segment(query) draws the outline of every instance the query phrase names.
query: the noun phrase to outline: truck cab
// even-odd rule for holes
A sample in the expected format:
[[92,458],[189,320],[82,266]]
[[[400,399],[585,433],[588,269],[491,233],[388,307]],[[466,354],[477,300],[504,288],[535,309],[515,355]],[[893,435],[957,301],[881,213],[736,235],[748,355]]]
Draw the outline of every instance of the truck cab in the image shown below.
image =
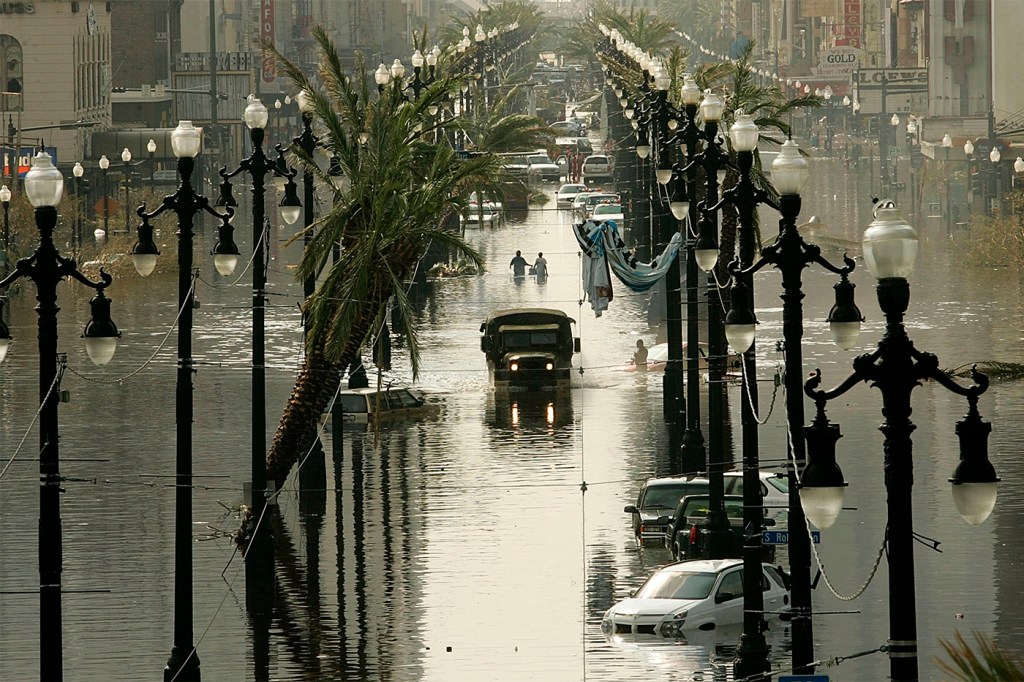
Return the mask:
[[481,324],[481,349],[486,357],[491,386],[497,392],[556,390],[569,388],[573,353],[580,351],[580,339],[573,336],[572,330],[575,320],[559,310],[540,308],[521,308],[496,311]]

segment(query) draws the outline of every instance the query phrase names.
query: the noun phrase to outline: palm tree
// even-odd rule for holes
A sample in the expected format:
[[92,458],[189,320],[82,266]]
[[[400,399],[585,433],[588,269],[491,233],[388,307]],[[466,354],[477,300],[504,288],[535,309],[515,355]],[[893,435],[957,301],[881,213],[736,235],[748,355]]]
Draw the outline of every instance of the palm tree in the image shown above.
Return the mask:
[[[603,24],[610,29],[618,29],[622,36],[635,44],[642,50],[649,53],[657,53],[669,48],[675,41],[675,25],[652,14],[646,9],[638,10],[631,5],[628,14],[624,14],[605,1],[595,7],[594,14],[597,24]],[[594,38],[600,38],[600,32]]]
[[1024,660],[1000,648],[987,636],[977,631],[973,633],[979,651],[975,651],[965,640],[959,630],[955,635],[954,642],[939,639],[950,661],[937,659],[938,666],[944,673],[964,682],[1001,682],[1013,680],[1024,680]]
[[[758,82],[752,67],[754,44],[752,40],[744,48],[736,60],[726,63],[717,63],[705,65],[695,70],[694,79],[702,89],[720,88],[727,92],[727,105],[721,124],[722,130],[727,130],[734,120],[737,112],[748,113],[761,130],[761,139],[771,144],[781,144],[790,132],[790,127],[784,117],[800,108],[823,106],[823,100],[817,96],[802,96],[788,100],[779,87],[773,84],[763,85]],[[719,247],[722,254],[717,267],[721,282],[729,278],[727,267],[736,250],[738,215],[734,210],[727,210],[722,213]],[[755,154],[755,167],[752,174],[754,182],[774,196],[775,192],[764,173],[759,156]],[[731,168],[727,173],[723,189],[734,185],[738,180],[738,175]],[[730,149],[731,157],[736,154]],[[755,243],[760,243],[760,239],[756,238]]]
[[[320,286],[304,307],[309,320],[305,357],[268,454],[268,478],[281,486],[295,462],[302,458],[315,440],[317,419],[325,411],[339,386],[341,372],[357,358],[362,347],[382,326],[388,302],[392,298],[406,321],[404,332],[414,377],[418,375],[420,351],[413,314],[405,290],[429,241],[443,244],[480,266],[483,259],[456,234],[442,228],[448,216],[464,209],[467,188],[491,183],[498,171],[498,160],[490,154],[462,161],[447,144],[429,144],[433,130],[428,113],[455,85],[446,77],[425,88],[415,102],[406,101],[400,85],[389,85],[375,98],[360,56],[354,74],[343,73],[334,45],[321,27],[312,32],[321,52],[316,84],[276,50],[272,50],[285,73],[295,86],[311,94],[313,123],[330,156],[335,155],[349,183],[335,193],[333,208],[313,224],[314,236],[303,255],[296,278],[320,276]],[[298,162],[325,182],[330,179],[303,150],[292,148]],[[339,260],[329,264],[334,244],[342,246]]]

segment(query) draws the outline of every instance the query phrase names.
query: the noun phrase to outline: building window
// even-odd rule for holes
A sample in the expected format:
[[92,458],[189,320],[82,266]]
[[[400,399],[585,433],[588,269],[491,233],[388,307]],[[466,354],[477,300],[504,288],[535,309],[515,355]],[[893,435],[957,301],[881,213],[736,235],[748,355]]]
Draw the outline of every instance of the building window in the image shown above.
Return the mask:
[[0,34],[0,77],[0,111],[23,111],[23,86],[24,82],[23,65],[23,53],[21,43],[10,35]]

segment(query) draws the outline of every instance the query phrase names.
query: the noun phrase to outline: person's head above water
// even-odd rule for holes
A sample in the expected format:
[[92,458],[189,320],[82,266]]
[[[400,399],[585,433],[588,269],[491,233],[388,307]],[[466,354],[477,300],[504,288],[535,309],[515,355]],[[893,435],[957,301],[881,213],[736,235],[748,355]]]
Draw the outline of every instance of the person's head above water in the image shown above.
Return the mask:
[[636,343],[636,345],[638,348],[642,348],[644,345],[644,343],[642,339],[638,339]]
[[543,257],[543,253],[541,252],[539,252],[538,255],[538,257]]
[[516,251],[516,256],[521,256],[521,251],[519,250]]

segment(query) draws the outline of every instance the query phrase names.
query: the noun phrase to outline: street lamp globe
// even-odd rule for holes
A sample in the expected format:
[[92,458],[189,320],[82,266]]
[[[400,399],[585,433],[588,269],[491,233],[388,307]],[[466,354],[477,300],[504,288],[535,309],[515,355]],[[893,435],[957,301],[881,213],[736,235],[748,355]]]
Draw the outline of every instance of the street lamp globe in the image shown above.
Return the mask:
[[313,109],[313,102],[311,97],[307,91],[304,89],[297,94],[296,99],[299,108],[302,113],[310,113]]
[[974,147],[973,143],[969,140],[967,140],[964,145],[963,149],[966,156],[971,156],[974,152]]
[[788,139],[782,146],[778,155],[772,164],[772,181],[780,195],[799,195],[809,177],[809,163],[800,153],[799,147],[795,141]]
[[374,78],[378,87],[386,86],[390,79],[390,74],[386,65],[382,61],[374,72]]
[[735,121],[729,131],[729,136],[735,151],[742,152],[751,152],[756,149],[760,134],[759,128],[748,113],[740,111],[736,113]]
[[157,144],[154,139],[150,139],[147,144],[147,149],[148,153],[153,154],[157,151]]
[[720,121],[725,107],[725,101],[719,94],[712,92],[707,92],[700,104],[700,108],[701,114],[705,122],[716,123]]
[[877,203],[874,212],[875,217],[863,234],[862,240],[864,260],[870,273],[878,280],[893,278],[906,279],[913,271],[918,253],[918,236],[915,229],[904,219],[892,201],[887,200]]
[[290,96],[291,95],[286,95],[284,99],[284,103],[285,105],[289,105],[291,103],[292,99]]
[[193,124],[191,120],[181,120],[176,128],[171,134],[171,141],[172,151],[178,159],[196,157],[199,153],[201,145],[201,138],[198,130]]
[[995,147],[990,151],[989,158],[992,163],[999,163],[1001,159],[1001,153],[998,148]]
[[844,107],[849,106],[851,105],[851,101],[848,95],[843,97],[842,104]]
[[684,84],[681,90],[681,100],[685,106],[695,106],[699,103],[701,93],[699,88],[690,74],[684,74]]
[[55,207],[61,200],[64,188],[64,179],[61,173],[53,164],[50,155],[44,151],[40,151],[33,158],[31,168],[26,174],[24,180],[25,191],[33,207]]
[[800,503],[807,520],[816,527],[823,530],[833,526],[843,506],[847,484],[835,458],[835,443],[841,436],[838,424],[823,424],[817,419],[804,431],[807,442],[807,463],[801,473],[799,484]]
[[99,291],[90,301],[92,317],[84,329],[83,334],[87,354],[92,362],[98,366],[104,366],[110,362],[116,352],[117,342],[121,334],[110,316],[111,300],[104,295],[103,291]]
[[[277,99],[274,104],[275,109],[279,110],[283,107],[281,100]],[[252,97],[251,94],[250,97]]]
[[971,404],[967,417],[956,423],[956,433],[959,439],[960,449],[960,460],[950,481],[952,485],[952,494],[957,511],[968,524],[975,526],[979,525],[987,519],[994,507],[997,496],[997,485],[1000,480],[988,456],[987,438],[991,431],[991,423],[982,421],[976,409],[976,405]]
[[893,127],[897,127],[900,123],[900,119],[898,115],[894,113],[891,119],[890,118],[890,122]]
[[474,38],[475,42],[480,43],[486,39],[486,35],[481,24],[478,24],[475,31]]
[[411,56],[411,63],[414,69],[422,68],[425,61],[422,52],[417,48]]
[[942,139],[942,147],[947,148],[951,148],[953,143],[950,133],[945,133]]
[[11,190],[5,184],[0,187],[0,203],[6,204],[10,202],[12,197]]
[[677,220],[684,220],[688,215],[690,203],[686,191],[685,182],[681,178],[672,184],[670,199],[670,210],[672,214]]
[[1014,172],[1019,174],[1024,172],[1024,158],[1018,156],[1014,163]]
[[132,157],[131,151],[127,147],[122,150],[121,157],[123,164],[127,164],[131,161]]
[[405,72],[405,68],[400,59],[396,58],[392,64],[390,68],[390,73],[393,79],[397,81],[401,80],[403,77]]
[[109,159],[105,155],[101,155],[101,156],[98,162],[100,169],[106,171],[109,167]]
[[[76,161],[75,165],[74,165],[72,170],[74,177],[79,178],[83,177],[84,173],[84,168],[81,163]],[[0,201],[4,200],[1,193],[0,195]]]
[[[257,98],[250,100],[243,113],[243,121],[250,130],[257,129],[265,129],[268,123],[269,117],[269,113],[267,107]],[[280,99],[275,103],[275,107],[280,104]]]

